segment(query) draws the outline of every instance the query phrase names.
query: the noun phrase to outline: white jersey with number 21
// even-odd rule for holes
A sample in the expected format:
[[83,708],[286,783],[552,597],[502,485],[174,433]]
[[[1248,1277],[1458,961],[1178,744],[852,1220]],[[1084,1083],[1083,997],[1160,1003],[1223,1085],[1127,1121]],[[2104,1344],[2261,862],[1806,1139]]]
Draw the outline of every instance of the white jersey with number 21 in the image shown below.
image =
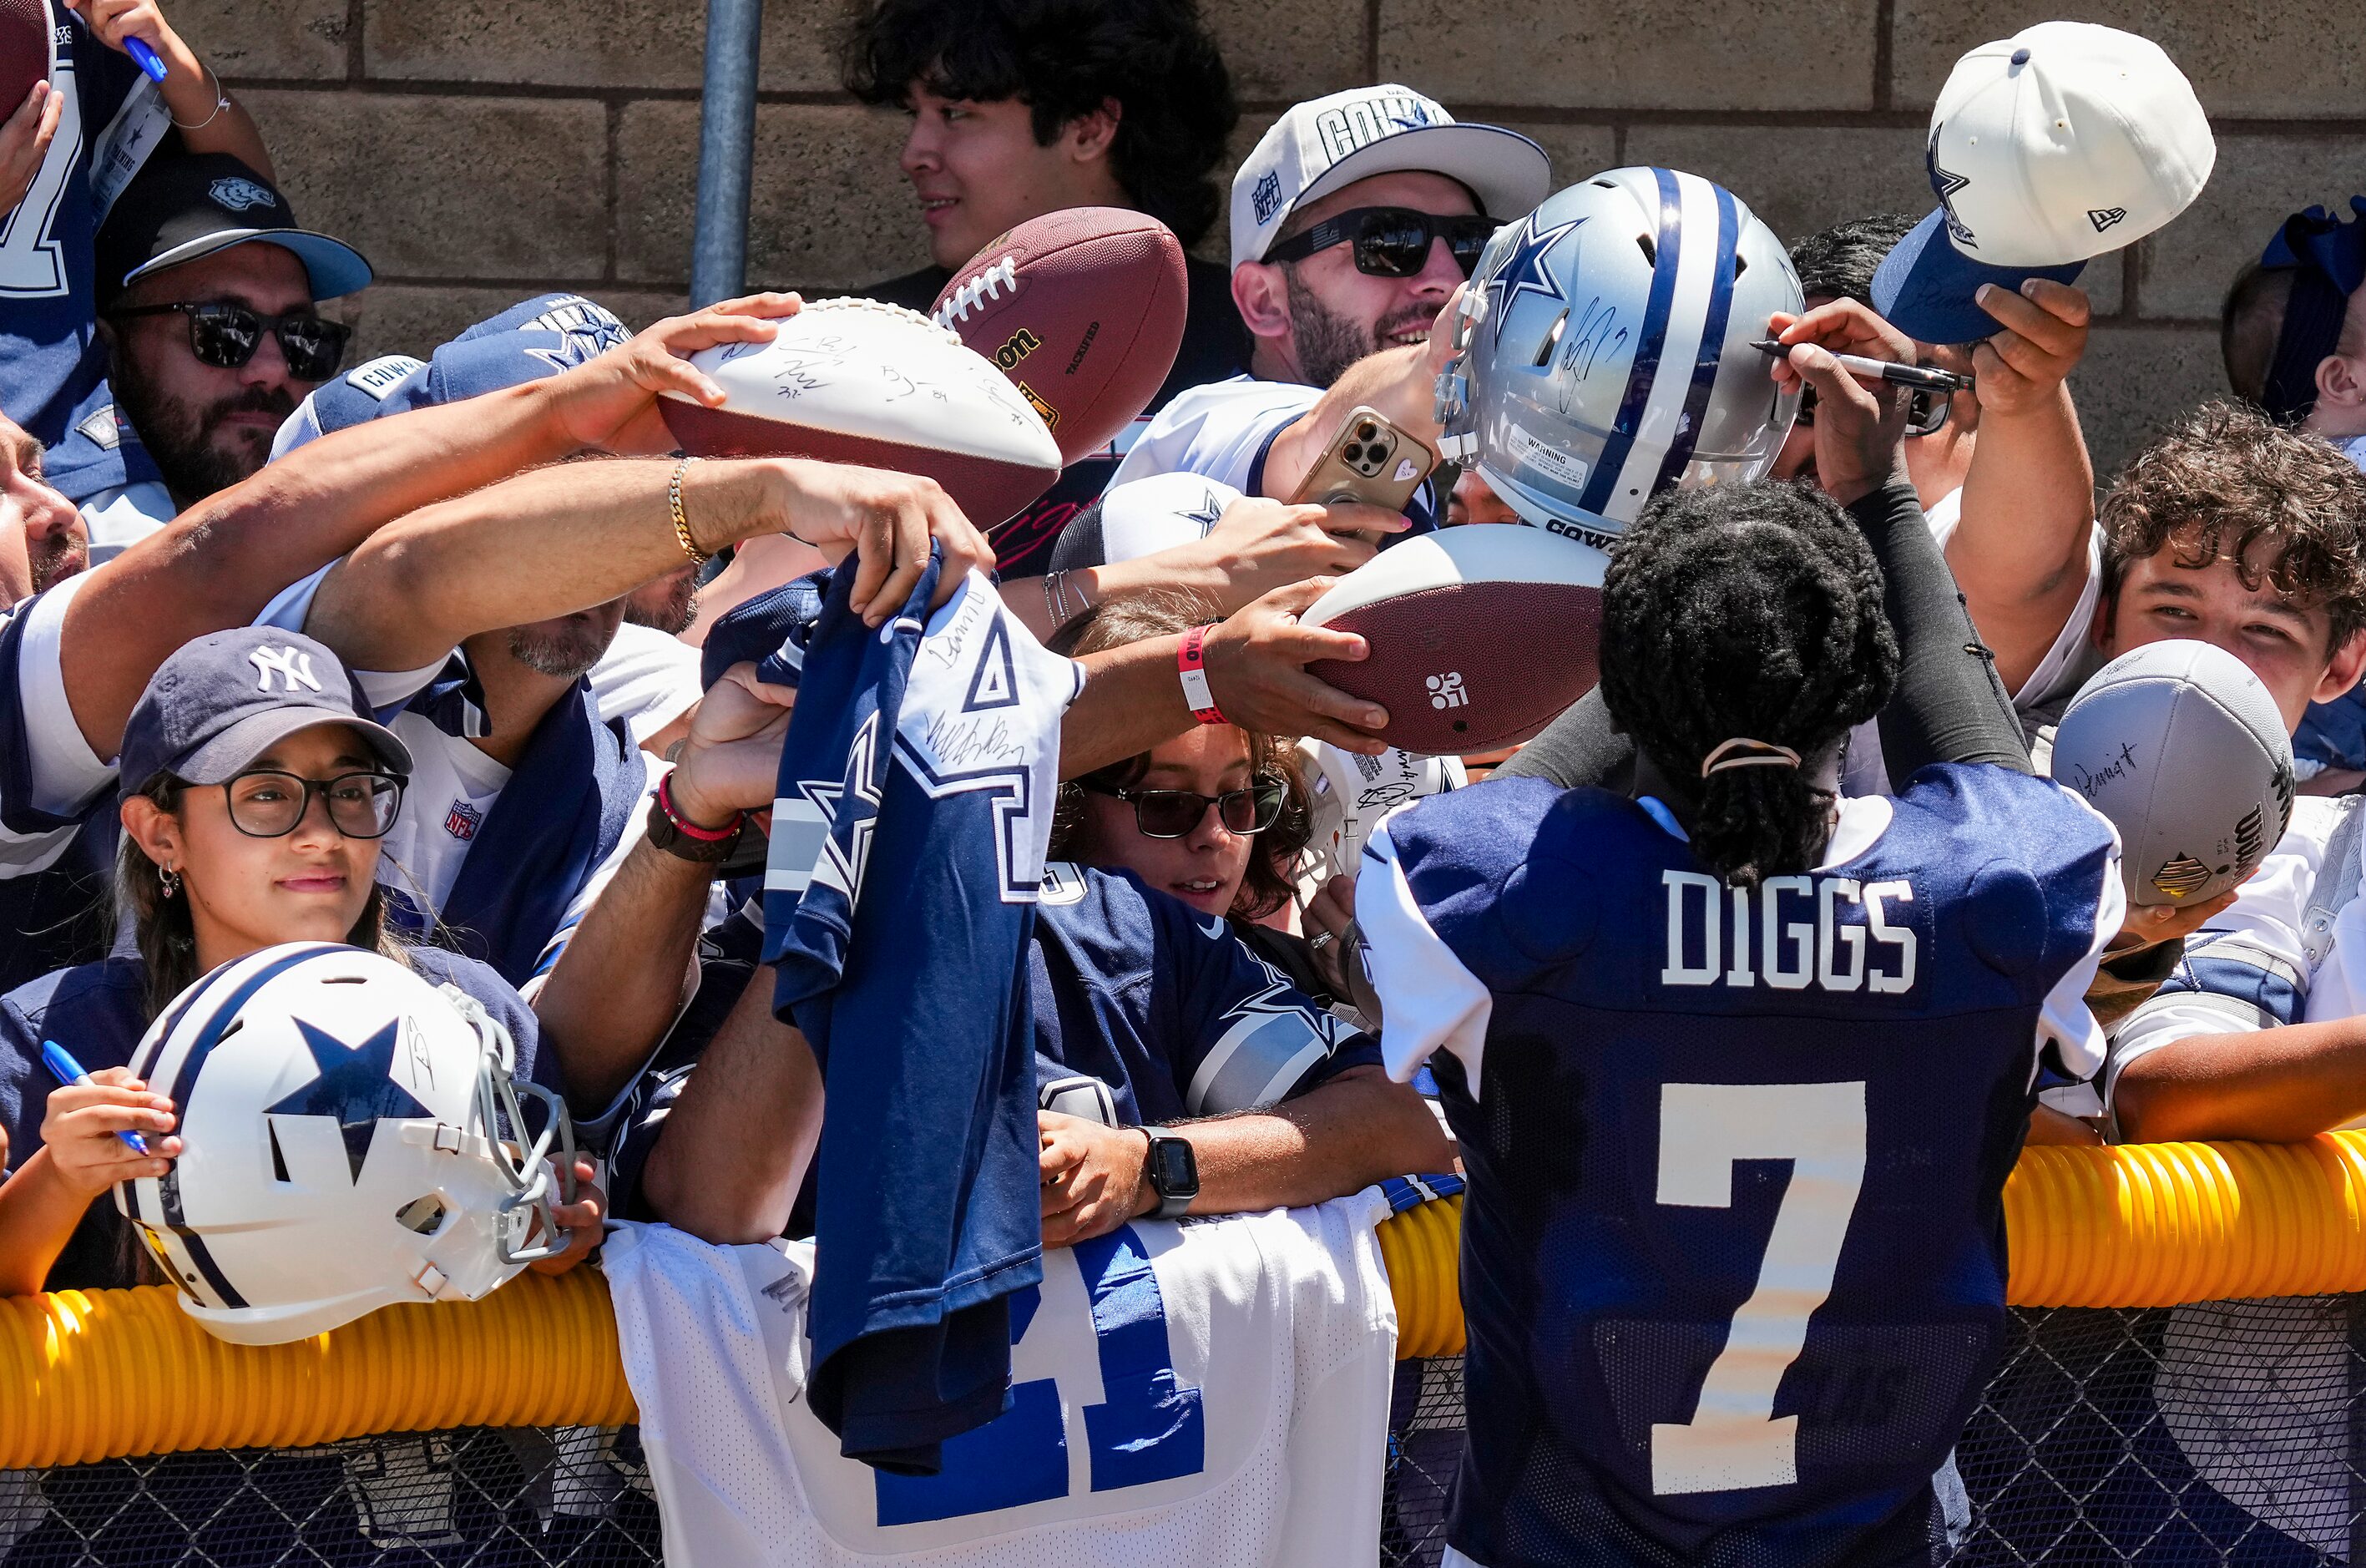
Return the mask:
[[1138,1220],[1102,1238],[1045,1254],[1043,1284],[1012,1297],[1013,1401],[1000,1418],[943,1445],[943,1470],[935,1477],[890,1476],[850,1459],[801,1398],[809,1365],[805,1307],[815,1258],[810,1243],[710,1247],[664,1225],[625,1226],[608,1238],[605,1268],[662,1521],[665,1560],[677,1568],[829,1568],[877,1562],[1001,1568],[1065,1565],[1369,1565],[1376,1562],[1397,1322],[1374,1231],[1388,1204],[1373,1190],[1316,1207],[1183,1224]]

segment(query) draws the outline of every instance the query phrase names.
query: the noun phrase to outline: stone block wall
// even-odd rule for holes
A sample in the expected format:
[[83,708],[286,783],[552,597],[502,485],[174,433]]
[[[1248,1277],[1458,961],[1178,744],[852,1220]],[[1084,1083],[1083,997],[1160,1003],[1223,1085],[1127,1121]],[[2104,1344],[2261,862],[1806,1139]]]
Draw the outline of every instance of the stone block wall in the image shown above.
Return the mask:
[[[2102,324],[2075,385],[2101,473],[2107,474],[2163,421],[2222,387],[2214,325],[2222,289],[2284,211],[2366,191],[2366,32],[2356,0],[2083,0],[1966,5],[1943,0],[1201,0],[1225,47],[1244,105],[1242,152],[1288,102],[1366,81],[1399,79],[1436,96],[1460,116],[1515,126],[1543,142],[1566,180],[1625,162],[1673,164],[1728,183],[1786,238],[1873,209],[1924,209],[1921,141],[1932,98],[1962,50],[2055,15],[2125,26],[2158,39],[2193,80],[2218,133],[2218,168],[2198,205],[2167,231],[2088,270]],[[598,296],[637,324],[682,305],[687,282],[704,27],[702,0],[580,0],[548,7],[472,0],[165,0],[170,14],[257,114],[301,219],[360,244],[384,279],[351,304],[366,353],[425,349],[525,293],[558,286]],[[749,244],[750,283],[825,291],[905,271],[925,259],[917,212],[896,164],[901,118],[855,106],[836,89],[835,38],[843,0],[769,0],[764,21]]]

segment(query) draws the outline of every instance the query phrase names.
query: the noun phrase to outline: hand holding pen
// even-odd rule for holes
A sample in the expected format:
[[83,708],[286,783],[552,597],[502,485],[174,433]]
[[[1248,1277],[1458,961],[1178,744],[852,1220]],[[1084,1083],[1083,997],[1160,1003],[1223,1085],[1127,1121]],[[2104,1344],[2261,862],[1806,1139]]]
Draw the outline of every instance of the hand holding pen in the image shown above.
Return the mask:
[[152,1091],[126,1067],[110,1068],[92,1075],[55,1041],[42,1042],[42,1062],[63,1086],[50,1097],[41,1129],[43,1142],[58,1175],[78,1191],[95,1195],[118,1181],[162,1174],[168,1161],[181,1154],[182,1139],[172,1134],[176,1122],[170,1098]]

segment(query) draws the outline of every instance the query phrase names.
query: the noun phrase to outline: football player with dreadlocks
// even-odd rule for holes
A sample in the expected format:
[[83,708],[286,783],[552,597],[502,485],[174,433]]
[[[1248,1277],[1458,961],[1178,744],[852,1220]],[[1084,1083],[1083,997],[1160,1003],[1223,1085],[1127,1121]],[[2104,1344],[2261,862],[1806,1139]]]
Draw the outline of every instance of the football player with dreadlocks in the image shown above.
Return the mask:
[[2003,1342],[2005,1268],[2000,1190],[2019,1152],[2043,1065],[2082,1077],[2100,1066],[2103,1041],[2081,997],[2122,915],[2114,832],[2073,794],[2027,773],[2004,705],[1976,660],[1955,660],[1952,677],[1989,706],[1957,739],[1999,760],[1926,768],[1896,797],[1838,795],[1842,739],[1893,702],[1903,665],[1870,535],[1923,526],[1899,450],[1905,408],[1841,374],[1829,350],[1903,359],[1911,346],[1857,304],[1775,321],[1792,348],[1776,378],[1816,387],[1824,495],[1769,481],[1664,490],[1615,544],[1605,587],[1601,688],[1609,714],[1639,751],[1631,794],[1509,776],[1420,803],[1389,818],[1369,840],[1355,901],[1391,1073],[1433,1066],[1471,1182],[1463,1225],[1469,1444],[1451,1510],[1449,1563],[1774,1562],[1808,1568],[1937,1559],[1966,1510],[1949,1454]]

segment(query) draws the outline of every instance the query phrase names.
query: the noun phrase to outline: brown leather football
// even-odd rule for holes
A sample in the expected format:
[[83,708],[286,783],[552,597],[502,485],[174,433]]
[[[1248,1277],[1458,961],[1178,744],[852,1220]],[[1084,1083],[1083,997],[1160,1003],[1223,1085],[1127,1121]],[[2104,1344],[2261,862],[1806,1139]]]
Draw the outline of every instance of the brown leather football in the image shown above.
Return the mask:
[[1077,207],[1036,218],[999,236],[954,274],[931,308],[932,319],[956,332],[969,347],[995,362],[1046,422],[1066,465],[1101,450],[1149,404],[1171,369],[1185,331],[1187,283],[1183,250],[1173,233],[1155,218],[1120,209]]
[[5,121],[21,107],[35,84],[49,78],[53,68],[51,25],[44,0],[0,0],[0,121]]
[[1364,636],[1369,654],[1361,661],[1324,660],[1309,664],[1309,672],[1348,694],[1380,703],[1390,714],[1380,738],[1403,750],[1424,755],[1479,752],[1529,739],[1596,683],[1602,574],[1608,558],[1591,546],[1526,525],[1477,524],[1403,539],[1341,580],[1301,615],[1304,623]]

